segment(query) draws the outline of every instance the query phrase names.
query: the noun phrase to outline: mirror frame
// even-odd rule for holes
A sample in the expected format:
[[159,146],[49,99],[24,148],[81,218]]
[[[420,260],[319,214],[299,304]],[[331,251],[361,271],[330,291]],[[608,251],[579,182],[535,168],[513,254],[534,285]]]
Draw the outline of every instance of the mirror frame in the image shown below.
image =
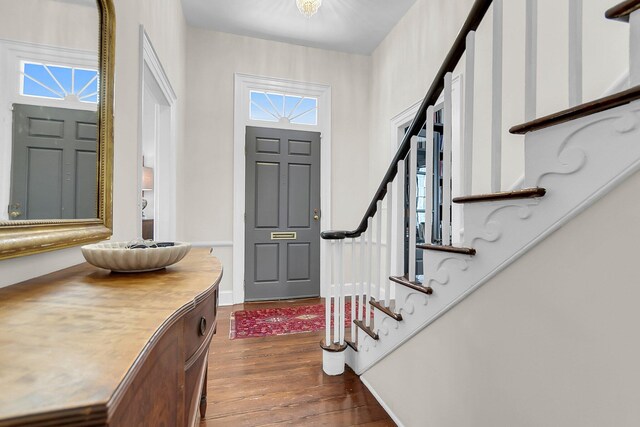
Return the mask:
[[10,222],[1,222],[0,227],[0,259],[5,259],[45,252],[108,239],[112,234],[113,135],[113,101],[115,50],[115,13],[113,0],[95,0],[100,14],[100,43],[99,47],[100,93],[98,113],[98,142],[99,152],[97,170],[97,187],[98,219],[46,220],[30,220]]

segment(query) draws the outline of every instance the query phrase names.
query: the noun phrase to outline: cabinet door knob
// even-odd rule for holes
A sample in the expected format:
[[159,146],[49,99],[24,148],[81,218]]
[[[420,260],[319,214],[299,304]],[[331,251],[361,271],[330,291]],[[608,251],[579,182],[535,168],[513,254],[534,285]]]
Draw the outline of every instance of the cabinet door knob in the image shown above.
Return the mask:
[[205,317],[201,317],[200,319],[199,326],[199,335],[203,336],[205,335],[207,322]]

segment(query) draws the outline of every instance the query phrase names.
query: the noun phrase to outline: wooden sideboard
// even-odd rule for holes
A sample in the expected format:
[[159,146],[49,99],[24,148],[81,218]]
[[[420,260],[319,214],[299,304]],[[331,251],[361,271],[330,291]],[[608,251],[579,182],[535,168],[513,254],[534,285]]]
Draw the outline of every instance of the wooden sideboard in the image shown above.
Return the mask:
[[0,426],[59,426],[192,426],[206,410],[206,373],[209,344],[216,328],[218,285],[222,276],[222,265],[204,249],[195,249],[176,265],[155,272],[132,274],[113,273],[84,264],[4,288],[0,289]]

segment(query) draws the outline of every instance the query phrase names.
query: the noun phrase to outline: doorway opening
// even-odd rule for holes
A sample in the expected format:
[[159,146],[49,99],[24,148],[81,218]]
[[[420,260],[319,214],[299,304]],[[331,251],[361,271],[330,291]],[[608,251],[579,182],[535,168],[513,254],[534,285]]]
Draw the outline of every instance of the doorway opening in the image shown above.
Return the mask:
[[[320,230],[330,229],[331,223],[331,87],[326,85],[247,75],[243,74],[235,74],[234,126],[234,153],[233,264],[233,303],[237,304],[245,302],[247,277],[246,272],[246,242],[245,215],[249,213],[246,208],[247,182],[247,156],[245,150],[247,127],[253,127],[317,133],[321,142],[319,150],[320,197],[318,210],[318,238]],[[319,271],[319,284],[320,296],[325,295],[327,249],[325,243],[320,240],[319,245],[320,261],[315,263]],[[269,94],[271,101],[275,104],[266,109],[259,101],[263,94]],[[260,104],[264,112],[253,104]]]
[[139,144],[139,214],[138,235],[146,239],[173,241],[176,236],[176,169],[175,104],[177,99],[164,70],[143,27],[140,28],[141,51],[141,120]]

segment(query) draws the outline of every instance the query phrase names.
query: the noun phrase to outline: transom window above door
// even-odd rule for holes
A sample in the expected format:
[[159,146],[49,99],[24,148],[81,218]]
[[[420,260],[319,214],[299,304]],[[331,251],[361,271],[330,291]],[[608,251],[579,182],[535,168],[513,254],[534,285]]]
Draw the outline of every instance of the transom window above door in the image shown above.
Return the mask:
[[250,119],[262,121],[288,123],[314,126],[318,124],[318,98],[307,97],[282,93],[250,90]]
[[62,100],[70,100],[96,104],[98,100],[98,71],[94,70],[81,68],[22,61],[21,66],[20,95]]

